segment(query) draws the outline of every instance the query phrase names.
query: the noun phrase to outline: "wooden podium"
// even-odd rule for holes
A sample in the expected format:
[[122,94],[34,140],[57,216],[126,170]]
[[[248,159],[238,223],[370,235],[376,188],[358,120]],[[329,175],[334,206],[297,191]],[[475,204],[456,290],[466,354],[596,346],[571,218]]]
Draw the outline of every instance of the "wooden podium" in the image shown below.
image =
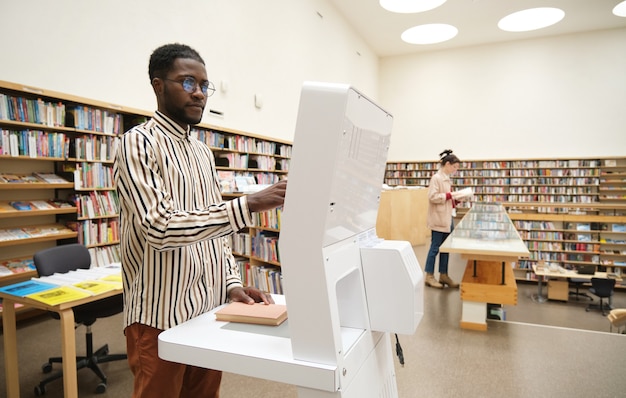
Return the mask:
[[428,196],[428,189],[421,189],[399,189],[382,191],[376,224],[376,232],[379,237],[389,240],[401,240],[410,242],[412,246],[426,244],[430,236],[430,231],[427,226]]

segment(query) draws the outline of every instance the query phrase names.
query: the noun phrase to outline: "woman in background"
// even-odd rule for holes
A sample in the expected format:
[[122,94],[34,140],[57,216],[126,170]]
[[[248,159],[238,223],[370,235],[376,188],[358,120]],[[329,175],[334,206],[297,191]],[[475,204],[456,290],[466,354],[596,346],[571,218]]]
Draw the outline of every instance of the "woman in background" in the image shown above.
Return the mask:
[[[449,253],[439,253],[440,246],[453,230],[453,213],[457,200],[462,200],[463,195],[457,192],[452,192],[451,176],[458,170],[461,160],[448,149],[440,153],[441,166],[437,173],[431,177],[428,194],[429,204],[427,223],[432,232],[430,248],[428,254],[425,268],[426,274],[425,285],[436,288],[443,288],[445,284],[452,288],[458,288],[459,284],[454,282],[448,275],[448,267]],[[439,254],[439,281],[435,278],[434,273],[435,261]]]

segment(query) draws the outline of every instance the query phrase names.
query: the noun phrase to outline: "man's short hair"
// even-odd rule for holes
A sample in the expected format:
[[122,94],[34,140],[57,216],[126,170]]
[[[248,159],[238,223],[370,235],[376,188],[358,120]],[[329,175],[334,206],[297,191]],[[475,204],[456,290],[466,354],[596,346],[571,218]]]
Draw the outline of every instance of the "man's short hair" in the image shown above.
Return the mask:
[[164,77],[171,69],[175,60],[179,58],[189,58],[205,64],[203,60],[197,51],[187,45],[176,43],[164,45],[154,50],[150,58],[149,65],[149,76],[151,81],[156,77]]

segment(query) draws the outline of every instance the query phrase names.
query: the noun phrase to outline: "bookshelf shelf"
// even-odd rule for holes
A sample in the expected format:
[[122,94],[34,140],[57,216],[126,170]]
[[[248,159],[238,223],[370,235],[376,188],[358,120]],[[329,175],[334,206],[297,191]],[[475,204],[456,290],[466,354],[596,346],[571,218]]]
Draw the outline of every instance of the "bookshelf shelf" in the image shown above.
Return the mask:
[[[75,238],[77,234],[60,224],[47,224],[43,225],[33,225],[26,228],[30,229],[22,228],[17,236],[15,230],[20,230],[19,228],[4,229],[0,229],[0,247],[20,245],[34,243],[38,242],[53,241],[65,239]],[[13,236],[7,238],[8,234]]]

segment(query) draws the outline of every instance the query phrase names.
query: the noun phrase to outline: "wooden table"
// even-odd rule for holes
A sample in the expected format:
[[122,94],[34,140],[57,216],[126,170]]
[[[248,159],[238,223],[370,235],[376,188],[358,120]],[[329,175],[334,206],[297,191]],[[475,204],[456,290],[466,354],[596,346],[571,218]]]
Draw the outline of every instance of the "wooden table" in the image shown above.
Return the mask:
[[[596,271],[594,274],[580,274],[573,270],[569,270],[561,267],[554,271],[551,271],[547,266],[540,270],[535,263],[532,268],[534,272],[538,277],[538,288],[536,296],[533,296],[533,300],[543,304],[547,299],[543,294],[543,281],[552,278],[569,278],[582,279],[590,281],[593,278],[609,279],[609,273]],[[615,276],[616,282],[621,282],[622,278],[618,276]],[[612,297],[609,297],[609,305],[611,305]]]
[[0,292],[0,297],[3,301],[2,323],[3,321],[5,374],[7,386],[7,398],[20,398],[19,383],[16,326],[16,316],[14,304],[21,304],[25,306],[43,310],[57,312],[60,316],[60,323],[62,339],[62,356],[64,396],[68,398],[78,398],[76,359],[75,327],[73,307],[117,295],[122,294],[122,288],[111,291],[77,300],[52,306],[43,303],[29,298],[16,296]]

